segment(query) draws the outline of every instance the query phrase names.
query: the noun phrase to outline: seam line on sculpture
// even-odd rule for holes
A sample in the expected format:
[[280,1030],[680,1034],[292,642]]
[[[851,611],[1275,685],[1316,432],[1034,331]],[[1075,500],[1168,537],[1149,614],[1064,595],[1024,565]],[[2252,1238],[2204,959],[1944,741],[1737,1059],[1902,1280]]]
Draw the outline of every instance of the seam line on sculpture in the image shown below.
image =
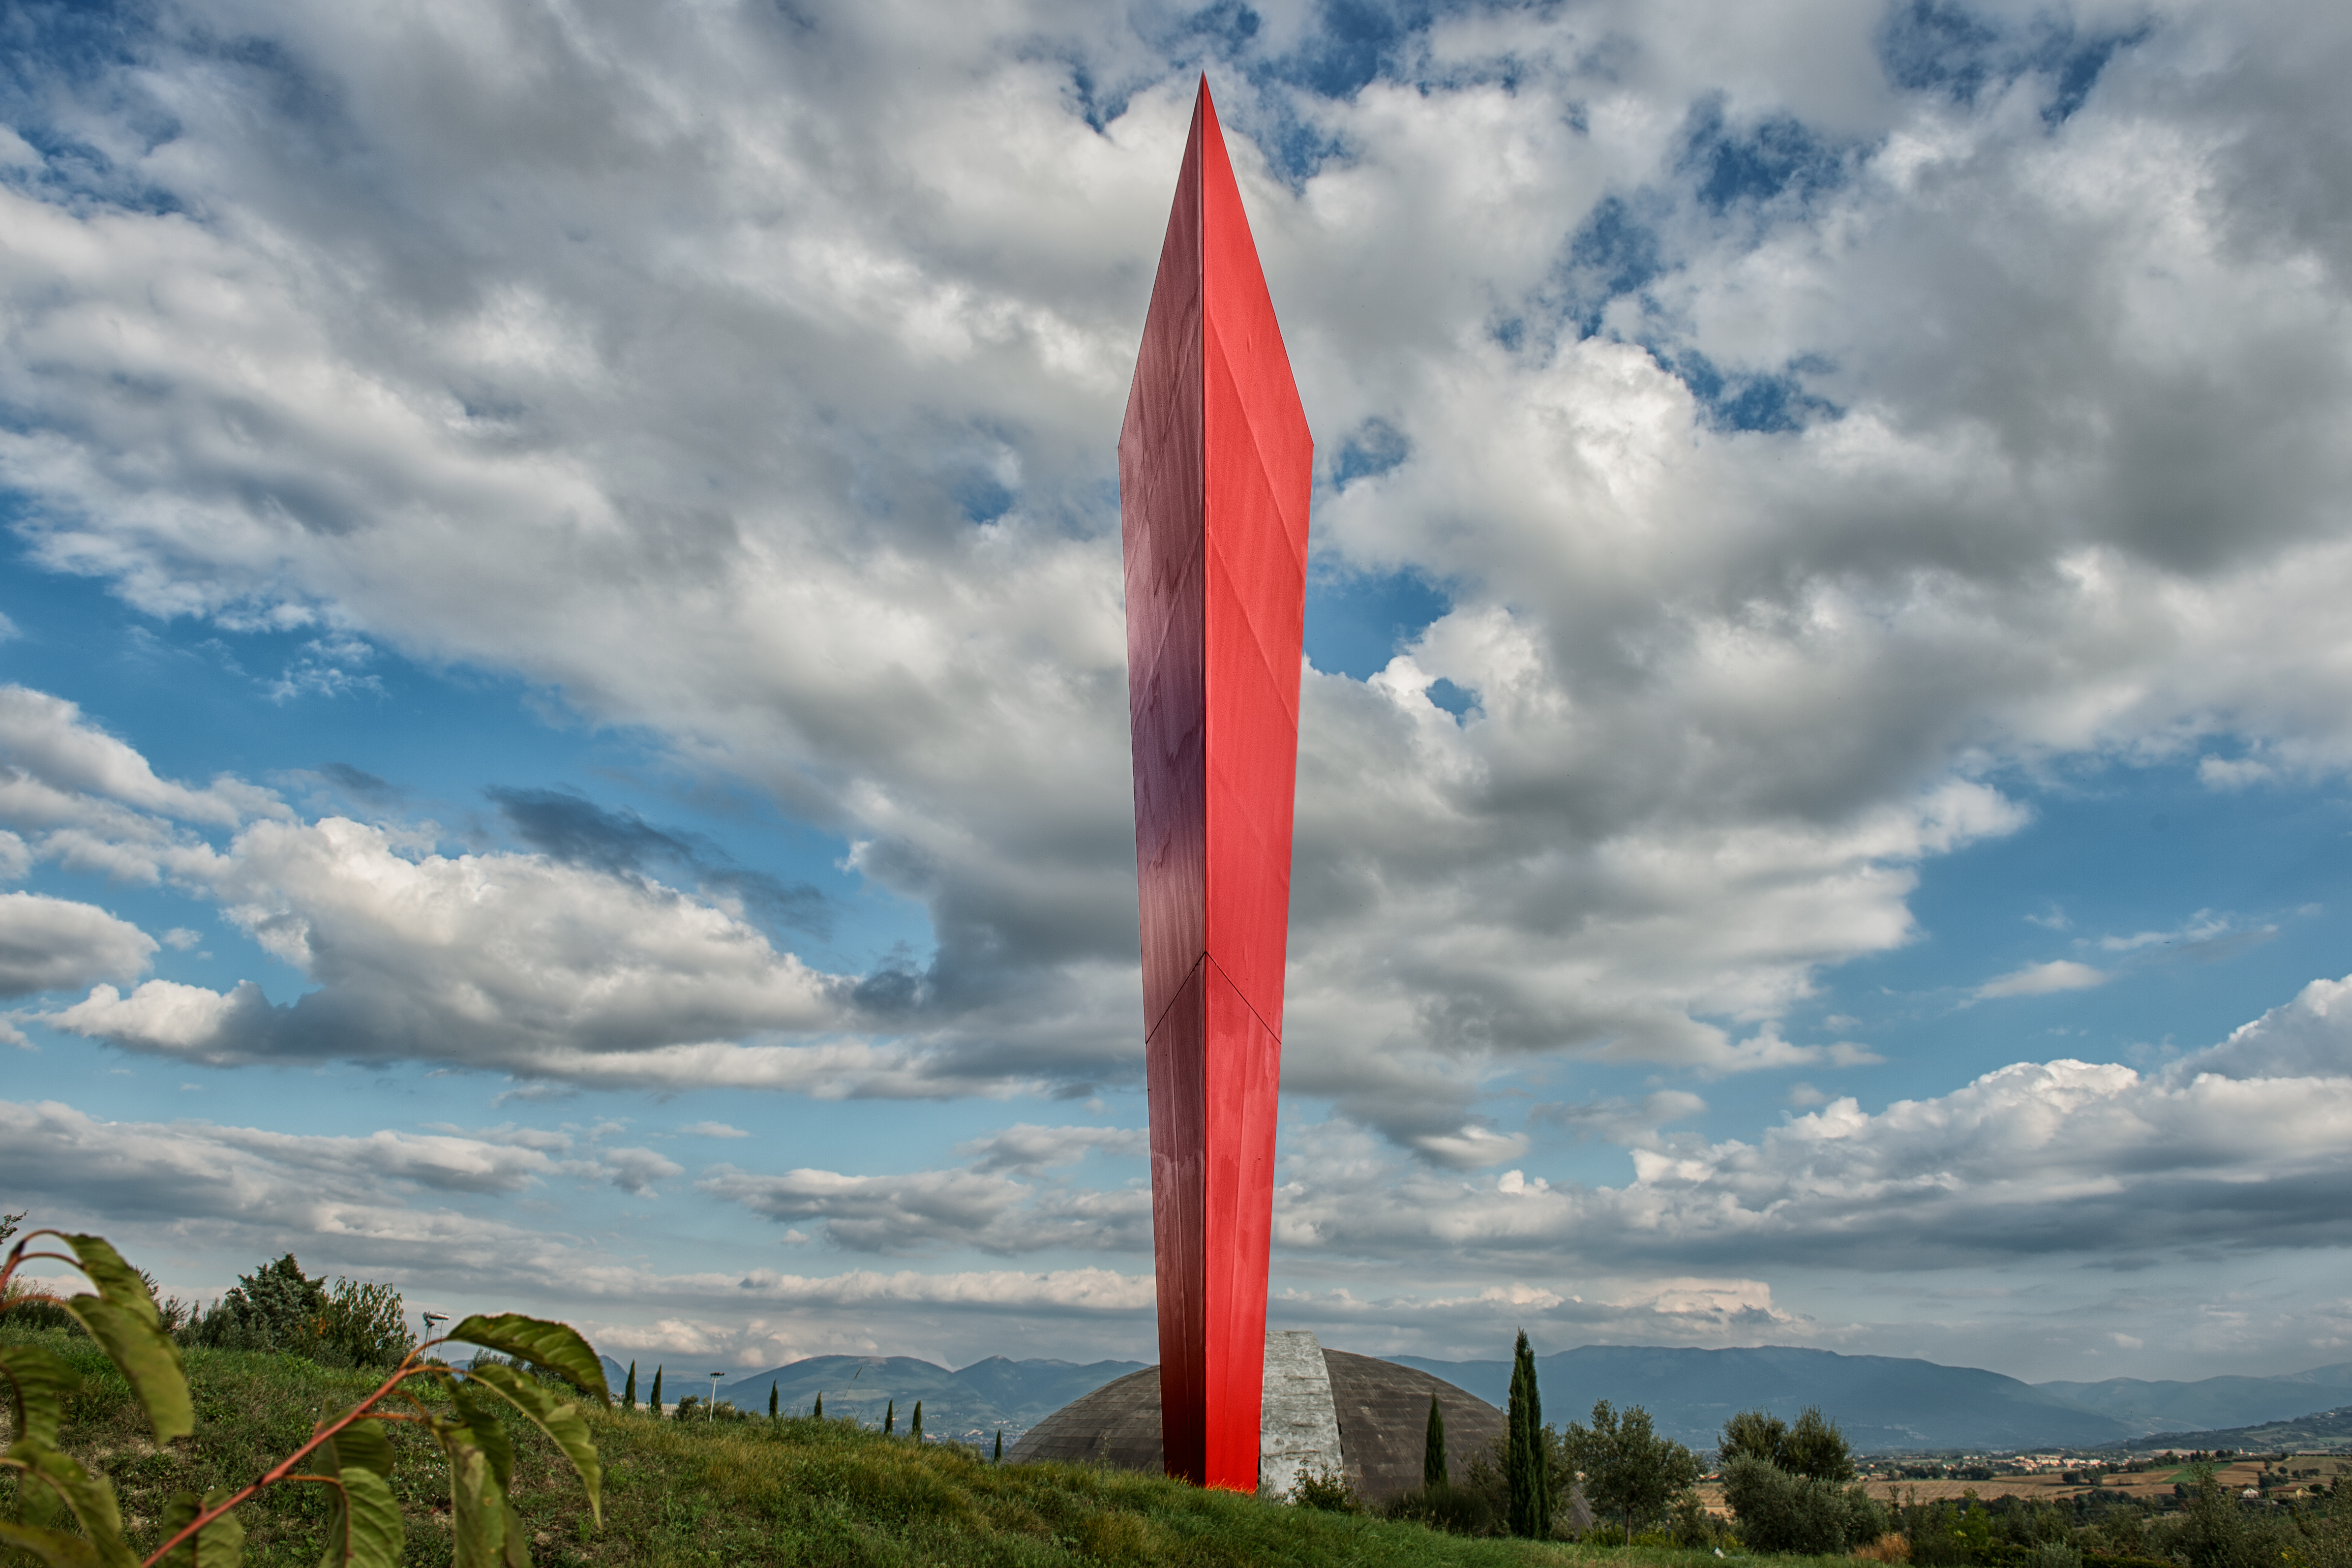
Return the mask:
[[1280,1031],[1270,1025],[1248,995],[1213,957],[1213,953],[1203,951],[1202,962],[1213,966],[1245,1007],[1279,1047],[1281,1040]]
[[[1263,446],[1258,437],[1255,424],[1248,416],[1247,401],[1241,395],[1239,380],[1232,374],[1233,357],[1223,350],[1221,333],[1218,337],[1218,361],[1226,367],[1226,379],[1234,390],[1234,400],[1243,409],[1241,424],[1247,436],[1249,449],[1255,458],[1277,517],[1281,519],[1286,544],[1288,541],[1288,519]],[[1210,445],[1207,435],[1208,409],[1206,381],[1208,374],[1207,337],[1212,331],[1205,304],[1206,284],[1204,278],[1202,378],[1203,516],[1204,532],[1206,521],[1206,457]],[[1296,382],[1292,378],[1292,397],[1296,400]],[[1311,449],[1311,430],[1307,436]],[[1311,514],[1307,524],[1311,529]]]
[[[1181,994],[1185,982],[1180,982],[1171,995],[1160,1015],[1151,1020],[1147,1028],[1147,1047],[1150,1037],[1155,1035],[1175,1005],[1176,999]],[[1205,947],[1192,967],[1186,972],[1186,983],[1210,960]]]

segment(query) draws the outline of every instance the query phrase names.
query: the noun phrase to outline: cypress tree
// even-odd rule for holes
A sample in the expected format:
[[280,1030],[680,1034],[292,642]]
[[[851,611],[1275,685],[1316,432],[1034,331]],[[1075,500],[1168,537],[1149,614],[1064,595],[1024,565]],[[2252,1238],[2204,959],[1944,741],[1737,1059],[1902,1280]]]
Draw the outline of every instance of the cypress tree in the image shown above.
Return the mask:
[[779,1391],[777,1383],[772,1381],[771,1394],[769,1402],[768,1412],[772,1422],[778,1418],[779,1411]]
[[919,1399],[915,1404],[910,1424],[910,1436],[919,1444],[922,1435],[922,1402]]
[[1423,1485],[1425,1491],[1448,1486],[1449,1480],[1444,1418],[1436,1394],[1432,1394],[1425,1434],[1423,1470]]
[[1537,1539],[1548,1538],[1550,1528],[1549,1479],[1533,1353],[1523,1330],[1517,1334],[1508,1402],[1506,1465],[1508,1491],[1507,1524],[1514,1535]]
[[813,1411],[813,1418],[819,1420],[824,1419],[824,1410],[822,1394],[821,1390],[816,1395]]
[[662,1414],[662,1384],[663,1373],[662,1367],[657,1363],[650,1395],[649,1407],[652,1415],[657,1417]]
[[1002,1463],[1003,1455],[1002,1426],[996,1430],[992,1463]]
[[625,1410],[633,1411],[636,1408],[636,1369],[633,1359],[629,1364],[625,1385],[624,1405]]
[[886,1435],[891,1435],[895,1429],[895,1398],[886,1402],[886,1419],[883,1430]]

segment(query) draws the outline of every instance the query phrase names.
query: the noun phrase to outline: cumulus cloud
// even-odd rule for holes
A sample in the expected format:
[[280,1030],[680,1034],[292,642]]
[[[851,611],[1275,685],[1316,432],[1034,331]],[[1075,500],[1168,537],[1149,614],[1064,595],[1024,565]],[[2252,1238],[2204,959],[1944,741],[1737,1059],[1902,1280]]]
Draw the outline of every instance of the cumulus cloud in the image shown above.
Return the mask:
[[1139,1184],[1111,1192],[1027,1184],[982,1169],[917,1172],[901,1175],[859,1176],[809,1168],[764,1176],[720,1164],[697,1184],[698,1189],[775,1222],[822,1220],[834,1244],[856,1251],[907,1253],[967,1247],[1001,1254],[1054,1249],[1149,1251],[1150,1196]]
[[1053,1127],[1022,1123],[958,1146],[957,1152],[972,1159],[972,1170],[986,1173],[1033,1174],[1052,1167],[1075,1163],[1097,1152],[1118,1156],[1148,1157],[1149,1135],[1145,1130],[1077,1126]]
[[157,948],[156,942],[135,926],[91,905],[22,892],[0,893],[0,997],[15,997],[87,984],[100,975],[131,978],[145,969]]
[[[381,868],[464,931],[448,888],[495,870],[538,936],[553,889],[579,889],[583,937],[623,910],[670,942],[590,997],[559,941],[491,976],[336,882],[378,853],[324,825],[244,831],[226,898],[321,986],[288,1008],[241,994],[91,995],[68,1026],[213,1059],[426,1053],[589,1085],[946,1094],[1133,1079],[1139,1054],[1112,442],[1195,69],[1212,70],[1320,448],[1319,564],[1444,584],[1444,611],[1371,679],[1311,670],[1305,680],[1286,1081],[1437,1160],[1475,1160],[1482,1086],[1528,1058],[1595,1058],[1704,1077],[1864,1060],[1867,1047],[1784,1036],[1823,967],[1908,942],[1919,865],[2028,820],[1993,783],[2005,764],[2238,753],[2309,773],[2352,761],[2340,607],[2351,584],[2343,268],[2342,20],[2184,3],[2142,30],[2061,8],[2043,33],[2000,8],[1945,38],[1905,11],[1730,5],[1687,16],[1600,3],[1436,17],[1352,54],[1302,9],[1239,37],[1141,37],[1123,11],[1022,5],[922,16],[843,6],[807,30],[725,6],[664,26],[619,11],[551,24],[455,5],[378,12],[258,1],[156,7],[124,58],[60,80],[47,108],[109,156],[0,190],[2,477],[34,501],[20,531],[37,563],[97,577],[149,611],[313,635],[312,680],[357,676],[363,642],[513,673],[844,836],[865,876],[929,910],[937,953],[835,991],[743,921],[645,881],[648,866],[761,910],[625,820],[581,838],[553,800],[512,799],[543,860],[428,857]],[[61,865],[201,881],[214,868],[167,820],[231,828],[263,808],[226,787],[170,786],[93,742],[0,789],[32,821],[63,791],[74,820],[16,831]],[[311,156],[320,104],[372,178]],[[323,945],[328,931],[385,944],[382,967]]]
[[226,994],[170,981],[150,981],[126,996],[107,985],[48,1017],[56,1026],[123,1046],[218,1065],[278,1059],[438,1059],[526,1073],[589,1077],[597,1060],[730,1039],[749,1033],[812,1028],[835,1017],[829,984],[736,916],[654,883],[527,855],[402,856],[385,830],[336,817],[306,826],[267,820],[242,832],[209,878],[232,922],[321,986],[289,1005],[272,1005],[250,981]]
[[2077,962],[2059,960],[2027,965],[1983,984],[1974,994],[1981,999],[2044,994],[2093,988],[2103,984],[2114,977],[2111,973]]
[[2149,1076],[2125,1066],[2065,1059],[2006,1066],[1940,1098],[1896,1101],[1874,1114],[1843,1096],[1748,1141],[1655,1140],[1632,1106],[1599,1106],[1552,1112],[1568,1126],[1584,1120],[1630,1134],[1633,1178],[1621,1187],[1559,1184],[1515,1170],[1468,1180],[1384,1163],[1363,1133],[1332,1122],[1291,1140],[1276,1215],[1277,1240],[1296,1257],[1397,1258],[1437,1251],[1502,1270],[1548,1250],[1611,1270],[1684,1261],[1753,1268],[1771,1262],[1866,1270],[1922,1269],[2065,1255],[2128,1267],[2188,1248],[2342,1247],[2352,1233],[2336,1200],[2343,1129],[2352,1121],[2352,981],[2322,982],[2217,1046]]

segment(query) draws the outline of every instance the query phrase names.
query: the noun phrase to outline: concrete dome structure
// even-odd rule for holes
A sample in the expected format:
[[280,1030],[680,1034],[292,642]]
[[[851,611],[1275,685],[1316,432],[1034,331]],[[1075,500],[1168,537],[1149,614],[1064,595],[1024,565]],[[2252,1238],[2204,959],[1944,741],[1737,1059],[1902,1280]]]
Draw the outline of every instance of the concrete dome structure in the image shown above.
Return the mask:
[[[1429,1373],[1372,1357],[1321,1348],[1309,1333],[1269,1333],[1261,1443],[1261,1490],[1278,1495],[1295,1484],[1298,1472],[1328,1467],[1343,1475],[1360,1498],[1376,1503],[1421,1487],[1428,1408],[1434,1394],[1444,1416],[1451,1472],[1461,1479],[1473,1455],[1489,1447],[1504,1432],[1505,1417],[1496,1407]],[[1163,1473],[1159,1369],[1155,1366],[1118,1379],[1054,1413],[1023,1436],[1007,1454],[1008,1460],[1094,1462],[1155,1474]]]

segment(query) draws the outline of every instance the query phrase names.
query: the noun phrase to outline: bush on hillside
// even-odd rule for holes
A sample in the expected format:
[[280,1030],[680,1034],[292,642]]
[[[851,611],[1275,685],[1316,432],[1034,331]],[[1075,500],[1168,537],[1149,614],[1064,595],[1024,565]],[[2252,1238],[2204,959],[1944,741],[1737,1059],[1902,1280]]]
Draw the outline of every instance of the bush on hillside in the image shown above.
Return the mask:
[[1734,1511],[1742,1539],[1752,1551],[1839,1556],[1887,1532],[1887,1512],[1858,1486],[1845,1487],[1812,1477],[1794,1474],[1750,1453],[1741,1453],[1722,1468],[1724,1494]]
[[415,1346],[415,1338],[406,1327],[404,1298],[389,1284],[308,1277],[290,1252],[245,1276],[207,1311],[194,1316],[177,1335],[185,1342],[207,1348],[276,1352],[300,1355],[326,1366],[367,1368],[396,1366]]
[[1444,1482],[1391,1499],[1377,1510],[1386,1520],[1414,1521],[1451,1534],[1465,1536],[1492,1536],[1499,1533],[1495,1510],[1477,1491]]
[[1363,1510],[1352,1488],[1342,1474],[1328,1467],[1299,1472],[1295,1485],[1282,1500],[1298,1507],[1330,1512],[1355,1514]]

